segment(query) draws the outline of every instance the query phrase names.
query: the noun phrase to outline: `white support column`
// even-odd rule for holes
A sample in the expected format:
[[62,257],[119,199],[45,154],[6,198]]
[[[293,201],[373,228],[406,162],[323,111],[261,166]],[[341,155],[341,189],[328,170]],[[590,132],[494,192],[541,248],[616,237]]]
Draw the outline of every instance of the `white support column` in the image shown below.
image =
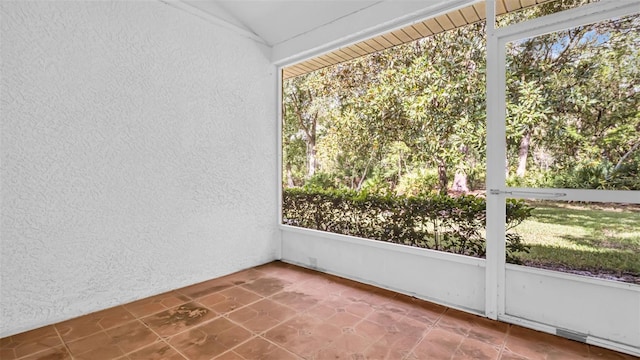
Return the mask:
[[506,214],[504,193],[490,194],[489,189],[505,189],[505,167],[506,151],[505,128],[505,87],[504,46],[500,45],[496,32],[495,19],[495,0],[486,0],[487,60],[486,80],[487,88],[487,112],[487,174],[486,178],[487,194],[487,210],[486,237],[487,241],[486,268],[486,293],[485,310],[486,316],[492,319],[497,319],[499,315],[504,314],[505,247],[505,222]]
[[283,67],[279,66],[276,66],[276,75],[277,79],[276,84],[276,95],[277,117],[276,121],[277,127],[277,146],[276,150],[277,158],[277,187],[278,185],[277,196],[278,212],[277,219],[279,226],[278,235],[279,241],[277,253],[277,258],[278,260],[282,259],[282,231],[280,227],[283,223],[283,165],[283,127],[283,100],[284,96],[283,91]]

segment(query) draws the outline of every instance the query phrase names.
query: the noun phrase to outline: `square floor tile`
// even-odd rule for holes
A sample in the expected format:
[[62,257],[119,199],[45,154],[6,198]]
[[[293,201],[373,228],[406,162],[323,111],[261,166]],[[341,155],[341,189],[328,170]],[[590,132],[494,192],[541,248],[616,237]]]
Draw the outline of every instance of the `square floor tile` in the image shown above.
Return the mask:
[[631,356],[633,355],[624,354],[610,350],[595,346],[589,345],[589,352],[592,359],[597,360],[605,360],[603,359],[612,360],[636,360],[640,359],[639,357]]
[[287,351],[281,347],[260,337],[256,337],[236,348],[234,352],[246,359],[275,360],[293,360],[300,359],[299,357]]
[[67,345],[71,353],[75,359],[111,359],[122,356],[126,353],[112,342],[112,338],[104,332],[101,331],[80,339],[69,342]]
[[312,295],[307,294],[301,291],[291,290],[283,291],[272,296],[271,299],[294,309],[298,311],[303,311],[308,309],[312,307],[318,303],[320,299]]
[[281,291],[287,286],[291,284],[290,282],[281,279],[269,277],[263,277],[255,280],[251,282],[241,285],[243,287],[254,292],[263,296],[269,296]]
[[56,324],[55,326],[64,341],[72,341],[95,333],[99,331],[109,329],[126,323],[135,319],[135,317],[122,306],[115,307]]
[[588,345],[580,343],[549,334],[516,326],[511,326],[510,332],[506,340],[505,349],[513,353],[530,358],[551,358],[566,359],[571,358],[575,360],[586,359],[590,359],[589,349]]
[[414,349],[413,352],[419,359],[435,358],[436,359],[445,357],[450,358],[456,351],[460,345],[466,338],[457,332],[439,328],[432,328]]
[[191,359],[210,359],[229,350],[252,337],[251,332],[225,318],[218,318],[206,324],[189,330],[173,337],[169,341],[170,344]]
[[246,360],[246,359],[235,352],[233,351],[228,351],[214,358],[214,360]]
[[251,331],[258,333],[269,329],[279,324],[290,317],[296,314],[294,310],[267,299],[265,299],[228,314],[228,318],[240,324]]
[[491,345],[485,342],[472,338],[465,338],[462,342],[454,354],[452,359],[457,360],[494,360],[498,359],[501,347],[501,345]]
[[261,277],[268,276],[262,271],[260,271],[256,268],[252,268],[225,276],[219,279],[221,280],[229,282],[235,285],[240,285],[251,282]]
[[44,327],[2,339],[0,346],[2,349],[2,359],[6,359],[17,358],[43,351],[63,344],[53,325]]
[[160,340],[160,338],[139,320],[137,320],[105,331],[110,338],[110,344],[119,348],[124,354],[147,346]]
[[66,348],[62,345],[57,345],[59,346],[52,347],[40,352],[20,358],[20,360],[71,360],[72,358]]
[[177,352],[165,342],[161,341],[162,342],[157,342],[151,345],[138,350],[132,353],[128,354],[128,359],[133,360],[184,360],[185,358]]
[[136,317],[143,317],[163,311],[190,301],[190,298],[184,295],[174,291],[169,292],[147,298],[124,305],[123,307]]
[[164,337],[171,336],[204,323],[219,316],[211,310],[196,302],[190,302],[142,319],[142,321],[158,334]]
[[88,315],[24,333],[0,339],[0,358],[4,360],[106,359],[127,360],[169,360],[202,359],[210,360],[307,359],[319,360],[338,359],[361,360],[369,359],[410,360],[433,359],[473,359],[530,360],[537,359],[634,360],[638,358],[451,309],[387,290],[279,262],[268,264]]
[[239,287],[233,287],[204,297],[199,300],[200,303],[220,314],[225,314],[235,310],[243,306],[255,302],[263,297],[252,292]]
[[231,279],[225,278],[219,278],[207,281],[206,281],[186,287],[176,290],[176,291],[193,299],[197,299],[220,291],[235,286]]

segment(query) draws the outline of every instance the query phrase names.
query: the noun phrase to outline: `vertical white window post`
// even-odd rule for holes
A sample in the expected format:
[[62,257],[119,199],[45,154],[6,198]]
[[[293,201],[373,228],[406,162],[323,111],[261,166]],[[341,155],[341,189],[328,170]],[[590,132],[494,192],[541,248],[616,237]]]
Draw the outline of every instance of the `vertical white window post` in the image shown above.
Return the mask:
[[506,150],[505,123],[505,54],[504,46],[500,46],[496,31],[495,0],[486,0],[487,56],[486,67],[487,145],[487,171],[486,184],[487,194],[486,247],[486,297],[485,308],[486,316],[495,320],[499,315],[504,313],[505,241],[504,235],[506,230],[505,220],[506,216],[505,199],[504,193],[491,194],[489,189],[503,189],[506,180],[505,169]]
[[639,310],[640,290],[637,285],[621,283],[517,265],[506,264],[506,198],[544,200],[555,199],[570,201],[640,204],[640,190],[615,190],[511,187],[506,185],[506,60],[506,48],[508,43],[612,19],[639,14],[640,8],[638,1],[620,0],[604,0],[496,29],[495,0],[486,0],[487,56],[486,72],[487,140],[487,166],[486,187],[487,207],[486,234],[485,313],[487,317],[515,324],[640,356],[640,323]]

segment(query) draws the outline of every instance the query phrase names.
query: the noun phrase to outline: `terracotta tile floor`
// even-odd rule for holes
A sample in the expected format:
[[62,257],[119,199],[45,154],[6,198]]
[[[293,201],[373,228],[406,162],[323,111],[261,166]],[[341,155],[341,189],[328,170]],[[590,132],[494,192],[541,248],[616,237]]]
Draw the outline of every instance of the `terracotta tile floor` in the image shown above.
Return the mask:
[[3,360],[24,359],[260,359],[504,359],[638,359],[629,356],[515,326],[489,320],[385,290],[274,261],[269,264],[42,328],[0,340],[0,356]]

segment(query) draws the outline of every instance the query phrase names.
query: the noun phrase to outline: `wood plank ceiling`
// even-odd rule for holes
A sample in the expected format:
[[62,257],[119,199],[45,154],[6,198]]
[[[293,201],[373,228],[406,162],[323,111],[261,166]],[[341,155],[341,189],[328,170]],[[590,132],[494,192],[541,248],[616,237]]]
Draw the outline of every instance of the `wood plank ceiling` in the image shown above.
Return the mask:
[[[482,2],[444,14],[371,38],[336,50],[314,58],[283,68],[283,80],[301,75],[329,66],[344,62],[379,51],[459,27],[485,20],[485,4]],[[496,0],[496,14],[500,15],[550,1],[551,0]]]

